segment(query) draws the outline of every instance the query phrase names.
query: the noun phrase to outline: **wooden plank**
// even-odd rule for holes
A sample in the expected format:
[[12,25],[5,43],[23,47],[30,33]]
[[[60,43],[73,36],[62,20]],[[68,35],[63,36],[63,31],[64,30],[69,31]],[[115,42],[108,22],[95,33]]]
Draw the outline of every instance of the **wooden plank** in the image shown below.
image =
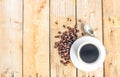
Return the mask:
[[22,0],[0,0],[0,77],[22,77]]
[[[64,66],[64,65],[60,63],[60,55],[59,57],[58,53],[57,49],[54,48],[54,43],[57,41],[59,41],[53,37],[56,35],[57,35],[58,31],[64,31],[65,29],[64,30],[63,25],[74,27],[75,23],[75,0],[51,0],[50,5],[50,20],[51,32],[50,34],[51,38],[50,42],[51,40],[51,77],[76,77],[76,68],[74,67],[72,63],[67,66]],[[71,23],[70,21],[68,22],[67,22],[67,18],[70,18],[71,19]],[[57,25],[56,23],[57,21]]]
[[[101,4],[101,0],[77,0],[77,24],[80,25],[81,23],[82,21],[82,23],[91,25],[94,30],[96,38],[98,38],[102,43],[102,11]],[[87,73],[88,72],[83,72],[79,70],[78,71],[78,77],[94,77],[92,76],[97,77],[103,77],[103,67],[102,67],[97,70],[96,71]]]
[[120,50],[119,52],[120,48],[120,38],[119,40],[120,36],[120,10],[118,10],[120,7],[120,1],[118,0],[103,0],[103,13],[104,17],[103,15],[104,21],[104,42],[106,49],[107,47],[108,52],[105,63],[105,77],[120,77],[120,65],[119,67],[120,63]]
[[24,0],[24,57],[23,55],[24,59],[24,71],[23,69],[24,73],[24,77],[49,77],[49,0]]

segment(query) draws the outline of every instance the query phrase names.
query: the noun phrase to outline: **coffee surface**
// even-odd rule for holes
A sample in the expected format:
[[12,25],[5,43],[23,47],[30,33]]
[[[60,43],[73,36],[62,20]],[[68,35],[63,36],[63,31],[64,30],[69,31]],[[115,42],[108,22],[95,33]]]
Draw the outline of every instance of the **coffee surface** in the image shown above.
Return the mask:
[[87,63],[91,63],[95,62],[98,58],[99,54],[98,48],[92,44],[87,44],[85,45],[81,48],[80,53],[79,53],[82,60]]

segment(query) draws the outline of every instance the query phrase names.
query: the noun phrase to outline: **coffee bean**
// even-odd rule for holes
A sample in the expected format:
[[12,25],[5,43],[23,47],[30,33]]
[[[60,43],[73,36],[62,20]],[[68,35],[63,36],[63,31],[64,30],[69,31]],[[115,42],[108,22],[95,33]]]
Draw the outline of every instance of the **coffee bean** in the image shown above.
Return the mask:
[[64,56],[61,56],[61,58],[64,58]]
[[67,29],[70,30],[72,29],[68,26]]
[[62,63],[65,61],[61,60],[59,61]]
[[86,34],[82,33],[80,34],[83,36]]
[[64,65],[67,66],[67,64],[68,63],[64,62]]
[[57,20],[56,22],[55,20],[55,24],[58,24]]
[[54,44],[54,48],[57,48],[56,44],[55,46]]
[[65,52],[64,56],[68,56],[68,52],[66,50],[66,54]]
[[68,22],[70,18],[67,18],[67,20]]
[[55,38],[60,38],[60,36],[55,36]]
[[65,27],[67,26],[63,25],[64,28],[67,28]]
[[61,31],[59,31],[58,34],[61,34]]
[[71,46],[66,46],[67,49],[71,48],[69,47]]

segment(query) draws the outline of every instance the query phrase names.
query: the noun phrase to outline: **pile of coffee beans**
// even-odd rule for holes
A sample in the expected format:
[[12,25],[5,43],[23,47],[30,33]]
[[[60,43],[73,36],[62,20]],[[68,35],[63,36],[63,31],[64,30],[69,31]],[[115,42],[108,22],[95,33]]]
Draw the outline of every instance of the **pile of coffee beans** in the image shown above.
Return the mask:
[[59,41],[55,42],[55,44],[54,49],[55,47],[58,51],[58,55],[59,54],[61,58],[60,62],[66,66],[69,62],[70,64],[70,50],[71,46],[76,39],[78,38],[78,34],[79,30],[78,30],[76,25],[75,24],[74,28],[68,27],[70,26],[66,27],[64,24],[63,27],[67,29],[63,32],[59,31],[58,33],[59,34],[54,37],[59,39]]

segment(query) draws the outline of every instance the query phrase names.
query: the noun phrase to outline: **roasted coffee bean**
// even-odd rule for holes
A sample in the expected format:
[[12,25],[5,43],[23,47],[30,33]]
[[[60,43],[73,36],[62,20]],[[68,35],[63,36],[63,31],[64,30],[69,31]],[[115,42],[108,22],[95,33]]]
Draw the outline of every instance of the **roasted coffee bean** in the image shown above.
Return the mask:
[[68,63],[64,62],[64,65],[67,66],[67,64]]
[[70,54],[66,51],[64,54],[64,56],[66,56]]
[[62,60],[59,61],[62,63],[64,63],[64,61]]
[[82,33],[80,34],[83,36],[86,34]]
[[54,44],[54,48],[57,48],[56,44],[55,46]]
[[55,38],[60,38],[60,36],[55,36]]
[[56,22],[55,20],[55,24],[58,24],[57,20]]
[[68,22],[70,18],[67,18],[67,20]]
[[71,46],[66,46],[67,49],[71,48],[69,47]]
[[61,34],[63,32],[59,31],[58,34]]
[[65,27],[67,26],[63,25],[64,28],[67,28]]
[[67,64],[71,62],[69,60],[65,62],[67,62]]
[[61,56],[61,58],[64,58],[64,56]]
[[68,26],[67,29],[70,30],[72,29]]

